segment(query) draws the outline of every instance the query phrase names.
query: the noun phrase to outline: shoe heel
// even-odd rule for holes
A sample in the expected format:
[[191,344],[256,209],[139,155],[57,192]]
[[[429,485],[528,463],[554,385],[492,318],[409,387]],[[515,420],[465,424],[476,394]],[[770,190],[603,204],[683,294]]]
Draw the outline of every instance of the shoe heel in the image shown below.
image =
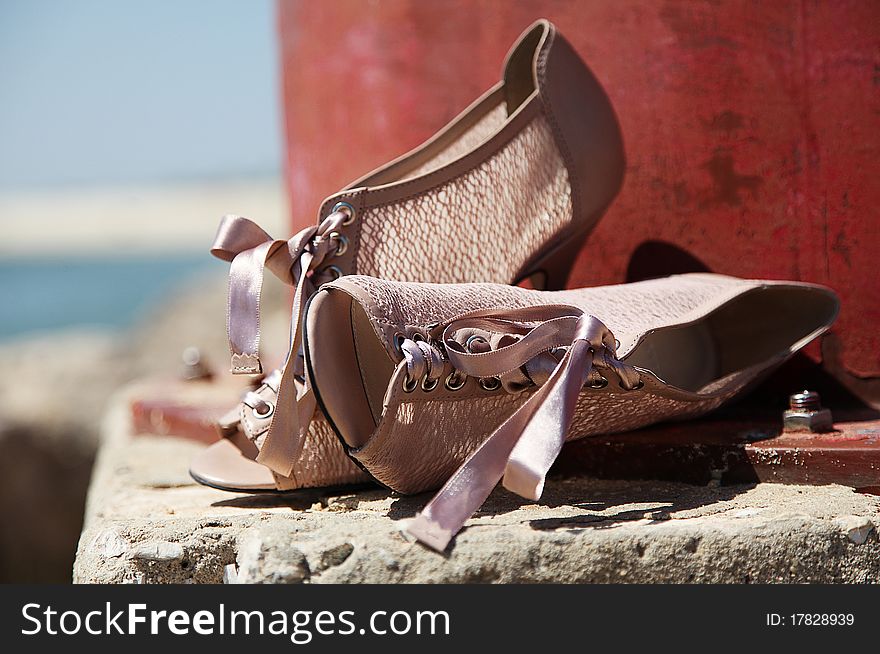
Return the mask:
[[576,260],[588,235],[584,234],[569,239],[558,248],[550,252],[536,267],[536,273],[543,276],[543,285],[535,288],[546,291],[561,290],[565,288]]
[[517,284],[520,284],[527,279],[533,289],[546,291],[561,290],[565,288],[575,262],[582,248],[590,233],[592,227],[600,215],[584,222],[588,227],[579,231],[541,255],[539,259],[531,262],[524,267],[525,271],[518,279]]

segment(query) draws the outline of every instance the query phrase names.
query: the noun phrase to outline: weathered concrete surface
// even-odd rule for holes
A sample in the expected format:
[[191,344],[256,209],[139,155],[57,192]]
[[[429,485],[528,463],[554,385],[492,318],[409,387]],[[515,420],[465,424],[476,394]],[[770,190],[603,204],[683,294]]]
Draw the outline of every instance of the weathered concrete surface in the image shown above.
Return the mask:
[[124,397],[119,397],[107,418],[74,570],[76,582],[281,582],[302,583],[415,582],[880,582],[880,498],[839,486],[799,487],[776,484],[698,487],[672,483],[605,481],[577,478],[551,480],[540,505],[529,503],[500,489],[442,556],[404,538],[399,529],[426,501],[426,495],[407,499],[376,488],[347,493],[304,491],[283,495],[232,494],[198,486],[189,479],[186,464],[199,445],[178,439],[129,435]]
[[[25,336],[0,344],[0,356],[12,373],[0,377],[0,477],[3,481],[3,492],[0,496],[0,522],[16,527],[0,530],[0,583],[69,582],[74,551],[82,526],[83,510],[92,463],[99,443],[99,426],[110,396],[127,381],[147,375],[162,375],[172,378],[180,371],[183,348],[197,344],[208,361],[221,370],[229,356],[224,321],[226,298],[226,276],[219,270],[219,274],[187,281],[146,314],[143,322],[123,332],[74,328]],[[267,284],[264,322],[268,347],[286,344],[289,319],[287,288],[278,282]]]

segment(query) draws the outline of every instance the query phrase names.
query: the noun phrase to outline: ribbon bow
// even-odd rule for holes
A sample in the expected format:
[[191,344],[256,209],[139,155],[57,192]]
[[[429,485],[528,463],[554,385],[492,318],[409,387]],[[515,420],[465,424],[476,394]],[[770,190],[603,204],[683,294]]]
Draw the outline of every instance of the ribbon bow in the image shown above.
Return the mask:
[[[569,347],[545,383],[531,397],[473,452],[407,529],[409,533],[432,548],[442,551],[468,518],[480,507],[500,480],[506,488],[528,499],[539,500],[542,493],[546,475],[561,450],[574,415],[580,391],[588,379],[599,377],[598,371],[614,374],[626,390],[636,388],[640,381],[638,371],[617,359],[615,337],[602,322],[576,307],[558,305],[533,307],[509,312],[478,311],[455,318],[444,327],[439,327],[450,363],[462,373],[476,377],[505,377],[530,364],[540,355],[561,347]],[[455,337],[462,332],[512,335],[496,349],[474,353]]]
[[235,374],[258,374],[262,372],[260,353],[260,304],[265,267],[295,289],[290,330],[290,348],[282,368],[275,411],[267,434],[256,460],[282,476],[289,477],[300,454],[304,436],[315,410],[316,402],[300,354],[302,342],[302,321],[306,302],[320,284],[336,277],[319,267],[328,255],[338,247],[334,234],[350,216],[342,209],[331,214],[318,225],[305,228],[287,240],[274,239],[254,222],[239,216],[226,216],[222,219],[211,250],[214,256],[230,262],[227,313],[227,332],[231,356],[231,371]]

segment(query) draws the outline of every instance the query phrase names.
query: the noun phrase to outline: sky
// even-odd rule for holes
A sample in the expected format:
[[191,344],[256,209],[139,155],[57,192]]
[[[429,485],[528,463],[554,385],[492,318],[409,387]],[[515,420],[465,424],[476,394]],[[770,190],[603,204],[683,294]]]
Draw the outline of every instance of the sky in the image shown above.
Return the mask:
[[48,187],[89,186],[278,175],[281,159],[275,7],[273,0],[0,0],[0,191]]

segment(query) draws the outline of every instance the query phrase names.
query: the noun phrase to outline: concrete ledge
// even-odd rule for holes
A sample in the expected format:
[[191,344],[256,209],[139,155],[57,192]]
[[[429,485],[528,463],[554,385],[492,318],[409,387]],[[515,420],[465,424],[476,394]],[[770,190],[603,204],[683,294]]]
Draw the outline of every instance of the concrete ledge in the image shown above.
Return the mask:
[[400,525],[422,507],[428,496],[410,498],[375,489],[344,493],[303,491],[282,495],[231,494],[195,485],[186,474],[189,458],[202,445],[179,438],[131,435],[127,393],[118,396],[106,419],[74,570],[76,583],[157,583],[280,582],[301,583],[464,582],[809,582],[880,583],[880,498],[839,486],[794,486],[775,484],[701,487],[662,482],[627,482],[574,478],[550,480],[541,505],[532,504],[499,489],[455,541],[451,551],[442,556],[402,537]]

